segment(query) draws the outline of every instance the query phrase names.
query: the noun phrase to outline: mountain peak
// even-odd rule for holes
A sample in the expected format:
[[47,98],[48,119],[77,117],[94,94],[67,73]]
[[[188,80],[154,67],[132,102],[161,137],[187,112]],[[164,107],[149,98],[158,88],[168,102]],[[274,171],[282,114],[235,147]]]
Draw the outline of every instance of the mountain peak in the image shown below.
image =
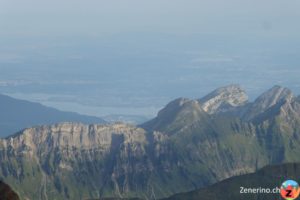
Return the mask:
[[[171,117],[175,116],[185,107],[187,107],[187,105],[191,105],[189,106],[190,108],[192,104],[195,104],[195,102],[197,102],[186,98],[179,98],[177,99],[176,99],[167,104],[165,107],[158,112],[157,118],[167,119]],[[199,104],[200,103],[196,103],[197,104]],[[199,108],[201,107],[199,106],[198,106]],[[192,110],[191,108],[190,110]]]
[[295,97],[290,89],[281,86],[275,85],[275,86],[265,92],[257,98],[251,106],[250,111],[247,116],[247,120],[252,119],[271,108],[272,107],[279,104],[279,103],[290,102],[294,99],[295,99]]
[[157,117],[141,126],[147,130],[156,130],[166,132],[172,132],[177,129],[184,124],[186,125],[202,119],[206,117],[207,114],[205,113],[201,107],[200,103],[196,100],[192,100],[184,98],[180,98],[171,102],[164,108],[158,113]]
[[276,104],[282,101],[289,101],[294,98],[294,96],[291,90],[287,88],[276,85],[276,86],[273,87],[265,92],[255,100],[254,104],[259,105],[263,110],[267,109]]
[[233,107],[237,107],[245,105],[248,101],[248,97],[246,93],[239,85],[233,84],[234,85],[230,85],[223,87],[219,88],[215,90],[206,96],[200,99],[199,102],[203,105],[201,105],[203,110],[210,114],[218,113],[221,112],[225,112],[233,108]]

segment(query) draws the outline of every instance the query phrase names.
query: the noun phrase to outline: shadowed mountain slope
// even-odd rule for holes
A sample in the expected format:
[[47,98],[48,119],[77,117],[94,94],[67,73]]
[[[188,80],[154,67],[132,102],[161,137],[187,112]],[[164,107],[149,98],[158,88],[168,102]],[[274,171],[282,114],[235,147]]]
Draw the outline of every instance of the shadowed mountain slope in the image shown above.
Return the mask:
[[175,195],[170,197],[162,200],[209,200],[213,199],[232,200],[248,199],[255,200],[280,200],[282,199],[279,192],[268,194],[264,193],[254,194],[241,193],[241,187],[248,189],[249,188],[259,189],[262,188],[266,189],[269,188],[272,190],[276,188],[280,188],[282,183],[287,180],[299,180],[300,174],[300,163],[289,163],[291,164],[286,164],[270,166],[265,167],[262,169],[255,173],[239,176],[230,178],[220,182],[208,187],[194,191]]
[[0,181],[0,199],[3,200],[19,200],[19,198],[17,194],[6,184],[4,182]]

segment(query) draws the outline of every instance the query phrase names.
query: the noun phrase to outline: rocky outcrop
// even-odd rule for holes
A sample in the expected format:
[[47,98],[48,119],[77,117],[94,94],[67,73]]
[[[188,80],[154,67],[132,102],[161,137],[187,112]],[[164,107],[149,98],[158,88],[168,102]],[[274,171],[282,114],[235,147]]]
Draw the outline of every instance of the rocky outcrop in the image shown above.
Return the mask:
[[202,97],[199,101],[203,110],[210,114],[213,114],[222,112],[226,112],[236,107],[244,106],[248,101],[248,97],[245,91],[238,85],[231,85],[217,89],[203,98]]

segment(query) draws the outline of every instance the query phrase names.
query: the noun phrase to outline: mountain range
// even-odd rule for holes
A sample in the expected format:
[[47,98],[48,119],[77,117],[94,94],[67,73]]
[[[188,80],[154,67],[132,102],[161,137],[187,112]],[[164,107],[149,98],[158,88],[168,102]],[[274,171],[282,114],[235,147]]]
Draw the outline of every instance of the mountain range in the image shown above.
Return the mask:
[[278,86],[272,88],[261,95],[253,102],[249,102],[246,92],[237,85],[230,85],[216,90],[204,97],[195,100],[180,98],[171,102],[158,113],[157,117],[141,125],[137,126],[119,123],[107,125],[72,123],[63,123],[39,126],[28,128],[4,139],[0,139],[0,178],[12,186],[18,193],[22,200],[35,199],[46,200],[51,199],[70,199],[125,198],[156,199],[165,198],[177,193],[186,192],[206,187],[231,177],[255,172],[265,166],[290,162],[300,162],[299,156],[300,150],[300,101],[289,89]]
[[60,111],[56,109],[45,106],[41,104],[17,99],[4,95],[0,95],[0,137],[5,137],[22,129],[27,128],[38,125],[52,124],[62,122],[71,122],[94,123],[105,123],[104,120],[97,117],[93,117],[79,114],[72,112],[66,112]]

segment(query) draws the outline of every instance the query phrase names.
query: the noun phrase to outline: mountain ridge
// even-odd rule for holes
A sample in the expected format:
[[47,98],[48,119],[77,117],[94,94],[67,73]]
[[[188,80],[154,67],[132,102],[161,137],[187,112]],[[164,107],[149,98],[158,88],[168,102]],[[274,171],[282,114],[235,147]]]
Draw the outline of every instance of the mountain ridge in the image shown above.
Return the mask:
[[[197,100],[192,100],[185,98],[179,98],[175,100],[166,105],[166,107],[159,111],[157,117],[141,125],[141,127],[149,131],[155,131],[153,130],[162,131],[162,130],[166,133],[174,132],[174,131],[194,122],[195,121],[199,120],[199,118],[203,118],[204,119],[209,117],[205,111],[202,108],[200,104]],[[189,118],[189,121],[184,120]]]

